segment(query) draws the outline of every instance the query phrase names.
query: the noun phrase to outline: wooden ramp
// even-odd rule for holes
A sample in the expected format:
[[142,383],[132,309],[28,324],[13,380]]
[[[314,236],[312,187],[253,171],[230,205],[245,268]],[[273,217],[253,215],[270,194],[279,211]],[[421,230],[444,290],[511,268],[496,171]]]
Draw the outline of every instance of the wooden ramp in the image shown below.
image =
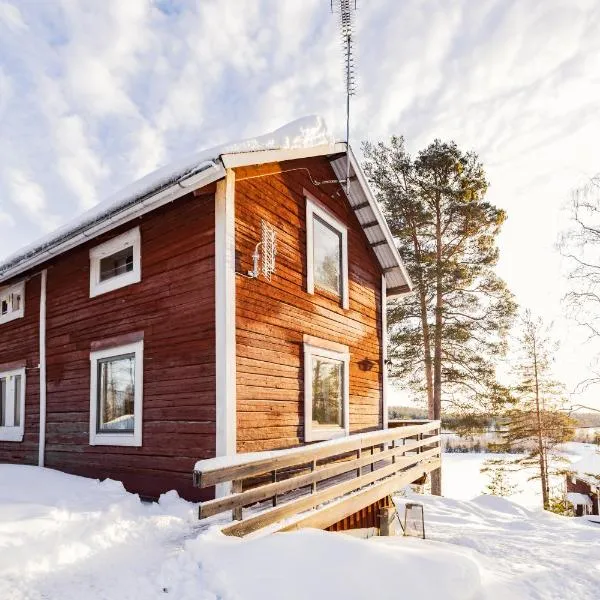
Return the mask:
[[232,493],[200,504],[199,517],[204,518],[231,510],[233,522],[222,529],[228,535],[243,536],[265,528],[271,531],[289,531],[307,527],[328,528],[386,497],[404,486],[417,480],[441,465],[440,442],[440,421],[430,422],[355,435],[344,438],[291,449],[198,461],[194,473],[194,482],[199,488],[230,483]]

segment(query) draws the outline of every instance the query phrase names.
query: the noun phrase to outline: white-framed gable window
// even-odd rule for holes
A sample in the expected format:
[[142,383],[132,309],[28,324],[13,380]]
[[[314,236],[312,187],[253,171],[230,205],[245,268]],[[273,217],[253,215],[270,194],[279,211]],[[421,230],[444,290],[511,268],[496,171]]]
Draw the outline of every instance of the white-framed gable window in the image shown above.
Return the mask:
[[25,408],[25,368],[19,368],[11,371],[0,373],[0,441],[12,441],[19,442],[23,440],[24,432]]
[[24,317],[25,286],[25,282],[21,282],[16,284],[0,289],[0,324],[19,318]]
[[304,436],[306,442],[324,440],[349,435],[349,363],[350,357],[348,351],[340,351],[318,346],[310,343],[304,343],[304,405],[305,427]]
[[141,280],[141,240],[139,226],[90,250],[90,298],[136,283]]
[[90,405],[90,445],[142,446],[142,409],[143,387],[143,340],[134,343],[102,350],[90,352],[91,372]]
[[344,309],[348,309],[348,266],[347,227],[333,215],[315,199],[305,192],[306,202],[307,254],[307,291],[311,294],[320,289],[338,296]]

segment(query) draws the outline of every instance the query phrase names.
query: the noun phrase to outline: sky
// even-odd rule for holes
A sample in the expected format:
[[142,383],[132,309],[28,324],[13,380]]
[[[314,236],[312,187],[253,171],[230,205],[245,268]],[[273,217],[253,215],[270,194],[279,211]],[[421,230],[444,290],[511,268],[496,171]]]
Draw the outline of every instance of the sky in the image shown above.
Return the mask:
[[[231,140],[258,135],[307,114],[322,114],[340,141],[344,139],[344,82],[341,44],[329,0],[105,0],[98,2],[67,0],[0,0],[0,257],[8,255],[141,176],[185,154]],[[570,390],[587,377],[598,348],[565,317],[561,300],[568,288],[556,241],[566,222],[564,208],[572,191],[600,170],[600,4],[595,0],[452,0],[358,0],[356,40],[357,94],[353,99],[351,143],[384,140],[393,134],[404,134],[409,150],[415,153],[435,138],[454,139],[461,148],[478,152],[491,182],[488,199],[506,210],[509,216],[499,241],[501,257],[498,269],[522,306],[552,322],[561,344],[555,370]],[[572,398],[600,408],[600,388]]]

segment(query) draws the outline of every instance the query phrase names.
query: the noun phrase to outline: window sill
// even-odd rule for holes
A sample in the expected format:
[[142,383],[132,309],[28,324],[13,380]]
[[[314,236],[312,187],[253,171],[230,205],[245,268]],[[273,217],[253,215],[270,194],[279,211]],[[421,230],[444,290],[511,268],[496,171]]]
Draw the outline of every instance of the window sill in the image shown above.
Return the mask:
[[141,435],[131,434],[108,434],[94,433],[90,435],[90,445],[95,446],[111,446],[134,447],[142,447]]
[[311,428],[305,435],[305,442],[311,442],[322,441],[344,437],[348,435],[346,429],[340,427],[330,428]]
[[0,442],[6,441],[11,442],[22,442],[24,437],[24,432],[20,428],[6,427],[0,427]]
[[94,284],[90,290],[90,298],[94,297],[140,282],[141,280],[141,275],[138,269],[134,271],[114,277],[102,283]]
[[24,317],[24,313],[23,309],[18,311],[13,312],[0,316],[0,324],[3,324]]

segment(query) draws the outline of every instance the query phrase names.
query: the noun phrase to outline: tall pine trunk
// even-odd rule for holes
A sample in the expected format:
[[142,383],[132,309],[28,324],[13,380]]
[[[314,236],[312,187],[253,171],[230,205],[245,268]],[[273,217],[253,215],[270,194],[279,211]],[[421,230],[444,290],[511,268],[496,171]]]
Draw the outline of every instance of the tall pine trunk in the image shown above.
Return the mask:
[[539,380],[538,373],[536,340],[534,338],[533,345],[534,371],[535,385],[536,416],[537,422],[537,436],[541,479],[543,506],[546,510],[549,505],[549,490],[547,474],[547,467],[543,437],[543,430],[540,405]]
[[[441,201],[439,192],[436,192],[436,290],[435,317],[434,342],[433,373],[433,414],[429,417],[437,420],[441,418],[442,365],[442,323],[443,301],[442,260],[442,242],[440,201]],[[442,495],[442,476],[441,469],[437,469],[432,472],[431,481],[431,492],[435,495]]]

